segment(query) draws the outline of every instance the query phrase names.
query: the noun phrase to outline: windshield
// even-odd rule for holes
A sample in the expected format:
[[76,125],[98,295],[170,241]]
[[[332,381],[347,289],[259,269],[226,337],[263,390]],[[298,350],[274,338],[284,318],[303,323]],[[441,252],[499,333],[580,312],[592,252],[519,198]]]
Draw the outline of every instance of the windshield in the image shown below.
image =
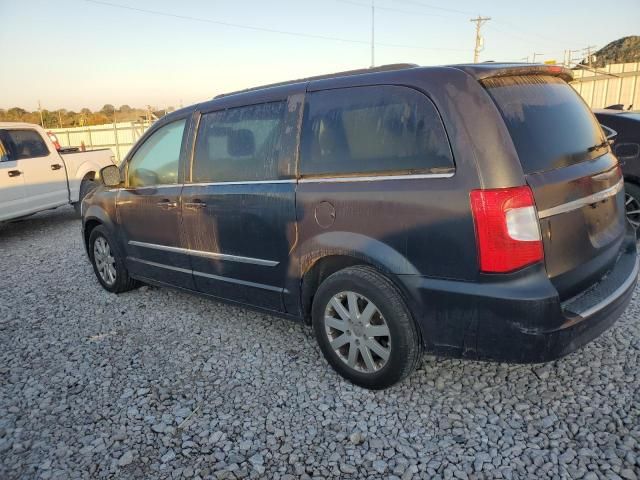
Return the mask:
[[592,113],[572,87],[557,77],[532,75],[496,78],[483,81],[484,86],[500,111],[512,138],[525,173],[539,172],[563,167],[600,156],[609,149],[599,124]]

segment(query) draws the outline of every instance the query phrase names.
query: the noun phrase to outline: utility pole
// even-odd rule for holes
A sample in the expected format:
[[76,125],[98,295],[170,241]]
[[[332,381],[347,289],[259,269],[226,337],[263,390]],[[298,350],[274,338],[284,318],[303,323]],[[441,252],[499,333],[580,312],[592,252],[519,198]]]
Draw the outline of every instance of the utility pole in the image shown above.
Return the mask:
[[536,63],[536,57],[539,56],[541,56],[545,54],[543,53],[533,53],[533,62],[531,63]]
[[594,45],[589,45],[591,46],[587,46],[583,51],[586,51],[587,61],[588,66],[591,68],[592,68],[592,53],[591,53],[593,49],[598,48]]
[[478,18],[470,19],[470,21],[476,24],[476,36],[474,52],[474,63],[478,63],[479,55],[480,52],[483,48],[483,42],[482,38],[480,34],[480,30],[483,25],[491,19],[491,17],[481,17],[479,14]]
[[44,129],[43,115],[41,107],[41,103],[39,99],[38,101],[38,108],[40,116],[41,124],[41,125]]
[[375,9],[374,0],[372,0],[371,5],[371,68],[375,67]]
[[[568,66],[571,66],[572,63],[576,63],[574,60],[574,56],[573,58],[574,53],[578,53],[582,51],[580,50],[568,50]],[[579,58],[578,61],[580,61]]]

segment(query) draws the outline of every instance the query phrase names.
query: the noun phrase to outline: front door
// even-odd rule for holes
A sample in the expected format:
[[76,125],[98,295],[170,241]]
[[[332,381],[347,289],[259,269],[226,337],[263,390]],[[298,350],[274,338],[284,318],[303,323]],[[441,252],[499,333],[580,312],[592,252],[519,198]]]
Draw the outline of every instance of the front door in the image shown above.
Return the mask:
[[183,225],[190,252],[195,284],[198,290],[208,294],[277,311],[283,311],[283,295],[289,268],[289,253],[296,239],[295,218],[295,181],[293,177],[293,163],[288,151],[284,125],[288,111],[286,101],[274,102],[204,113],[200,119],[193,161],[191,182],[185,184],[183,191]]
[[123,236],[127,267],[131,275],[185,288],[193,288],[191,269],[188,256],[181,240],[181,211],[180,198],[182,187],[182,180],[180,174],[180,159],[183,154],[187,119],[183,118],[164,125],[156,129],[136,150],[128,162],[126,186],[118,192],[117,213]]
[[15,159],[18,163],[18,168],[22,173],[25,185],[25,192],[27,205],[30,211],[40,211],[69,203],[69,194],[66,169],[63,160],[55,150],[51,151],[37,130],[25,128],[4,130],[3,137],[7,138]]
[[10,150],[5,146],[6,139],[3,140],[2,131],[0,131],[0,221],[6,220],[17,217],[28,212],[26,204],[26,200],[24,184],[24,176],[18,168],[18,162],[13,158]]

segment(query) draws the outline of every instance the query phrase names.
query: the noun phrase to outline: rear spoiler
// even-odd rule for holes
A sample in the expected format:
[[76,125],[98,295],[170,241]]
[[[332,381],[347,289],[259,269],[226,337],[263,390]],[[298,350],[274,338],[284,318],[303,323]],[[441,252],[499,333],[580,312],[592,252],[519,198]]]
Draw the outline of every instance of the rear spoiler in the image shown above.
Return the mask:
[[568,82],[573,81],[573,74],[571,70],[558,65],[533,64],[519,63],[508,64],[488,63],[476,64],[454,65],[451,67],[464,71],[479,81],[485,80],[491,78],[513,76],[540,75],[545,75],[558,77]]

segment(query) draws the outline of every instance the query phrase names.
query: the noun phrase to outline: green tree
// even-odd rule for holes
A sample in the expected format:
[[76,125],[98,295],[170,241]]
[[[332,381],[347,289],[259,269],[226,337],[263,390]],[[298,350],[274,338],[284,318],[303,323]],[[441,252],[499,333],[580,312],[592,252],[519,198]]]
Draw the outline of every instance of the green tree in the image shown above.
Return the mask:
[[114,113],[115,109],[115,108],[113,105],[109,104],[105,104],[100,111],[102,113],[106,115],[111,115]]
[[17,107],[12,107],[14,108],[10,108],[7,112],[8,120],[11,121],[22,121],[23,118],[26,113],[27,115],[27,111],[21,108]]

